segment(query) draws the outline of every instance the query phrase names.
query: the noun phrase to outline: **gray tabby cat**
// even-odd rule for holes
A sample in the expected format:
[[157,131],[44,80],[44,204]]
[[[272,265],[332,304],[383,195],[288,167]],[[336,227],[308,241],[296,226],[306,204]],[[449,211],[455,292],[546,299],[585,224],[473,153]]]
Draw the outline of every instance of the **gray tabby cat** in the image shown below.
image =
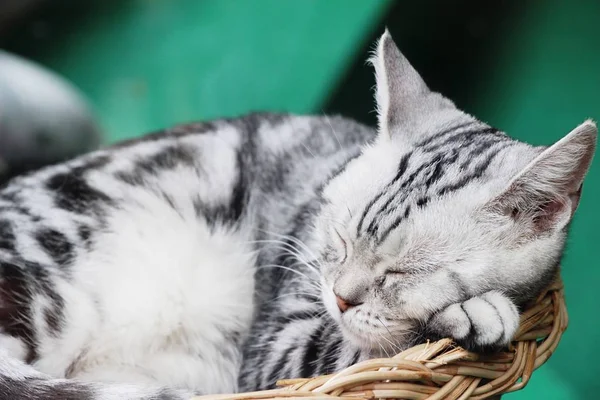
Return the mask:
[[568,229],[596,143],[596,126],[588,120],[548,149],[516,141],[457,109],[449,99],[430,91],[386,33],[380,39],[373,62],[377,79],[378,132],[347,119],[264,114],[183,126],[100,151],[14,180],[0,192],[0,399],[186,399],[194,393],[246,391],[273,387],[278,378],[331,373],[362,359],[390,354],[427,338],[450,336],[469,348],[491,348],[508,344],[517,329],[519,307],[538,294],[557,272]]

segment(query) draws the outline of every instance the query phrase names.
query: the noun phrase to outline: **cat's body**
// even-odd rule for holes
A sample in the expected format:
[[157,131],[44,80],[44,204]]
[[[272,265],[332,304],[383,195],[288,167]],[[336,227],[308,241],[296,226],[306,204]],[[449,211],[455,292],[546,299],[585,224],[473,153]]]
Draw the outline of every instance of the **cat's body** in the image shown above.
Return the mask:
[[[288,265],[311,276],[316,288],[318,276],[290,261],[289,246],[300,247],[295,243],[282,240],[284,234],[307,240],[311,226],[301,219],[319,206],[316,193],[332,173],[358,152],[362,143],[375,135],[371,129],[340,118],[255,114],[240,119],[179,127],[180,134],[173,132],[117,148],[99,151],[62,166],[53,167],[15,181],[0,193],[4,215],[2,248],[3,289],[26,291],[17,285],[24,279],[33,287],[43,276],[46,282],[32,297],[31,309],[19,310],[30,324],[19,323],[0,337],[14,356],[33,363],[38,370],[56,376],[136,382],[153,379],[163,384],[210,393],[236,391],[243,341],[247,338],[257,305],[281,308],[277,318],[316,312],[322,308],[314,304],[319,292],[289,271],[278,269],[274,265]],[[345,132],[339,143],[331,128]],[[271,302],[277,295],[300,293]],[[258,337],[249,346],[261,345]],[[303,338],[299,330],[293,340]],[[291,376],[301,372],[289,369]],[[311,326],[318,322],[307,318]]]
[[262,114],[179,127],[138,141],[109,148],[12,181],[0,194],[0,398],[185,398],[194,393],[246,391],[272,387],[277,379],[329,373],[367,357],[390,354],[423,338],[448,335],[471,347],[506,345],[518,324],[517,306],[536,295],[557,271],[567,227],[578,200],[578,190],[589,165],[595,142],[595,127],[588,122],[547,151],[518,142],[459,111],[447,100],[429,91],[395,48],[388,35],[381,40],[376,61],[380,132],[343,118]]

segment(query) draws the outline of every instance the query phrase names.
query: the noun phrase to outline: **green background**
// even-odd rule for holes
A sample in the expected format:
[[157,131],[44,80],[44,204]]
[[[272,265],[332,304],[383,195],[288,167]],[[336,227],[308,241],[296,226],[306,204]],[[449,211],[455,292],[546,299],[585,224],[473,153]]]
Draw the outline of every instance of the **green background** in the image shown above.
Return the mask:
[[[37,61],[69,78],[87,97],[110,142],[186,121],[241,114],[253,110],[282,110],[303,113],[339,112],[372,123],[371,72],[364,62],[373,40],[387,24],[397,42],[433,88],[444,92],[466,110],[517,137],[536,144],[550,144],[587,118],[600,116],[600,48],[597,22],[600,18],[600,2],[594,0],[510,2],[438,1],[404,2],[353,0],[197,0],[135,0],[127,1],[57,1],[27,20],[3,40],[3,47]],[[600,388],[594,343],[600,336],[597,249],[600,218],[594,208],[600,198],[599,162],[594,163],[586,183],[583,198],[574,223],[563,270],[571,323],[554,357],[535,374],[526,390],[505,397],[511,399],[600,399]]]

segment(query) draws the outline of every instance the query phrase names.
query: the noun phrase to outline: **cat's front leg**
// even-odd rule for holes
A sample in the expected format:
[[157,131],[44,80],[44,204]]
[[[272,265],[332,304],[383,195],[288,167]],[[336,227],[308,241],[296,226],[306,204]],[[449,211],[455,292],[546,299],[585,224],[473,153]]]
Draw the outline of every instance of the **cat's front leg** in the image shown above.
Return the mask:
[[509,344],[518,329],[520,316],[517,307],[510,298],[498,291],[489,291],[460,303],[452,304],[434,315],[425,326],[425,339],[435,340],[447,337],[451,338],[459,345],[469,350],[477,351],[501,348]]

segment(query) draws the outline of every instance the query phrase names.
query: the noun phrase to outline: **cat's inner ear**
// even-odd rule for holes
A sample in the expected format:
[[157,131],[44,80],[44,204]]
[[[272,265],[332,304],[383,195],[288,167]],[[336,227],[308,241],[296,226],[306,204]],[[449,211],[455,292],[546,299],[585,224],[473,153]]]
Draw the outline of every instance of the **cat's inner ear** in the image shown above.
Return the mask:
[[370,62],[374,66],[376,79],[376,100],[380,133],[391,136],[400,129],[403,122],[410,118],[412,113],[417,109],[421,100],[431,93],[422,78],[401,53],[386,28],[386,30],[378,42],[375,53]]
[[545,231],[564,228],[570,221],[579,203],[583,182],[591,163],[596,146],[597,130],[595,123],[591,121],[586,121],[553,145],[546,149],[531,162],[514,178],[505,191],[492,202],[493,208],[501,210],[519,221],[525,222],[538,233]]

